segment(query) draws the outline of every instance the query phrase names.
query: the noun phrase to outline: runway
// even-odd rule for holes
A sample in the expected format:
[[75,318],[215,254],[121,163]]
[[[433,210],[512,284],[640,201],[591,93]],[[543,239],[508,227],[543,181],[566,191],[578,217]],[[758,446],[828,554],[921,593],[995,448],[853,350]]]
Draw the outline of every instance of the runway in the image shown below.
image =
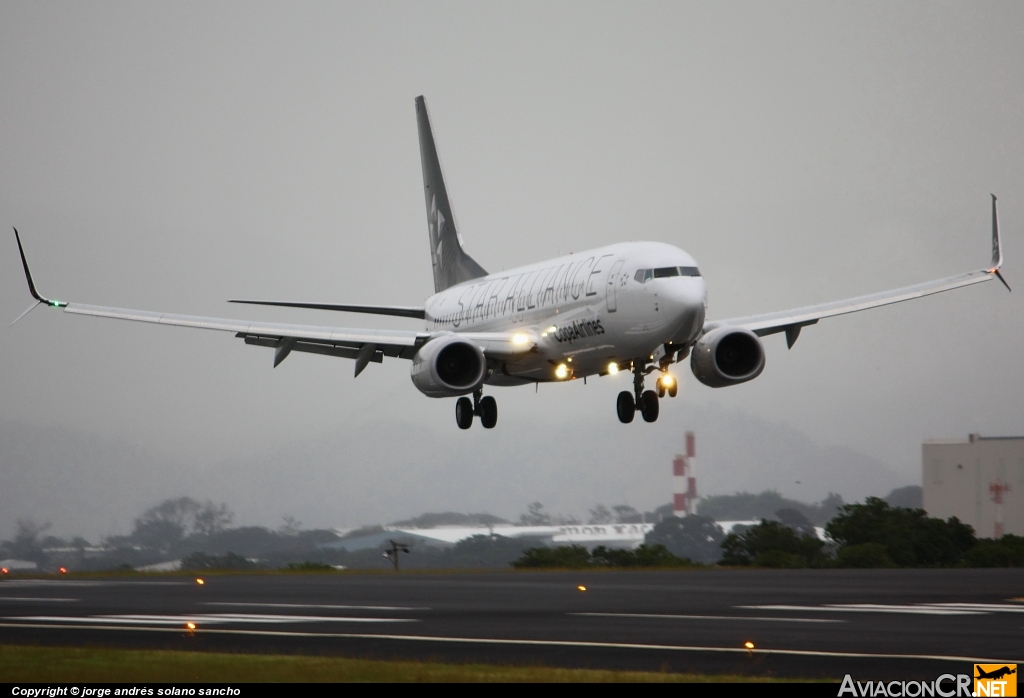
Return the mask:
[[317,654],[509,664],[839,678],[848,673],[857,679],[933,679],[943,673],[972,673],[972,662],[1024,663],[1024,570],[719,570],[661,572],[507,572],[444,574],[288,574],[208,576],[202,585],[187,577],[84,579],[3,579],[0,583],[0,630],[4,643],[168,648],[194,650]]

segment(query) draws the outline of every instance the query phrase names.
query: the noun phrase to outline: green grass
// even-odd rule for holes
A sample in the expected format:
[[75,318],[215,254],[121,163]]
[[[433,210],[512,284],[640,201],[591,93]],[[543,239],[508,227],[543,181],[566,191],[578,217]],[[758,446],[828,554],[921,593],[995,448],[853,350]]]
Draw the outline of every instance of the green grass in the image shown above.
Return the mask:
[[6,682],[207,682],[230,683],[268,682],[637,682],[658,683],[681,682],[758,682],[777,679],[728,675],[700,675],[671,673],[573,669],[406,661],[387,661],[336,657],[113,649],[0,645],[0,676]]

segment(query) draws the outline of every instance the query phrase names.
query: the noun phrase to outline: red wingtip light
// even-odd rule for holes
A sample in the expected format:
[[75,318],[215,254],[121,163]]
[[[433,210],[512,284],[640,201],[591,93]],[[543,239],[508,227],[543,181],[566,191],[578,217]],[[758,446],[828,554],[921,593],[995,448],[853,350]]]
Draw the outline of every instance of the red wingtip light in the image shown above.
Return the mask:
[[2,568],[0,568],[0,573],[1,573],[5,575],[9,573],[9,572],[8,568],[4,567]]
[[61,567],[60,566],[59,571],[61,574],[65,574],[67,573],[67,569],[65,567]]

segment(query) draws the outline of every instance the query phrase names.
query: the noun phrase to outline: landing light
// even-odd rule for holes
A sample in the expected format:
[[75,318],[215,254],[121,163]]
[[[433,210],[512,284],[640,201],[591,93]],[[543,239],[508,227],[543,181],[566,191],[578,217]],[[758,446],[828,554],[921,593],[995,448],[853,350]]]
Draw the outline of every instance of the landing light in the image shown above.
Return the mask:
[[611,362],[608,366],[607,370],[609,374],[615,375],[619,370],[617,362]]
[[205,581],[201,578],[197,578],[195,582],[199,585],[204,585],[205,583]]
[[191,631],[195,631],[196,627],[195,623],[191,622],[187,622],[186,624],[186,628]]
[[559,379],[564,379],[568,377],[569,373],[568,367],[564,364],[559,364],[555,370],[555,376]]
[[753,642],[749,641],[744,642],[744,647],[749,650],[753,650],[755,646]]
[[526,344],[529,340],[529,336],[524,333],[518,333],[512,336],[512,342],[517,345],[521,345]]
[[662,376],[662,385],[667,388],[673,385],[675,381],[674,377],[670,374],[666,374]]
[[587,588],[583,585],[578,585],[577,588],[579,591],[583,592],[587,591]]

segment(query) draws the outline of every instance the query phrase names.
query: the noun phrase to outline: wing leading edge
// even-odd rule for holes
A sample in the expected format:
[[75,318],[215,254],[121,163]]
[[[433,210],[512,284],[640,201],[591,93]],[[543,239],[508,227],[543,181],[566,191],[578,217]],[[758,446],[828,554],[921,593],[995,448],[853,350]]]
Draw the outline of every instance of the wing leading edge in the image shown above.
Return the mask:
[[[163,325],[230,332],[250,345],[275,348],[274,367],[278,365],[293,351],[312,353],[354,359],[356,377],[371,362],[381,363],[385,356],[397,358],[412,359],[421,346],[434,337],[443,334],[401,330],[383,330],[272,323],[187,315],[73,303],[48,299],[38,293],[31,275],[19,235],[15,229],[16,236],[30,292],[35,301],[30,310],[41,304],[63,309],[65,313]],[[511,333],[491,332],[459,334],[477,344],[485,354],[495,358],[511,358],[531,350],[536,342],[523,342]]]
[[1003,261],[1000,237],[996,199],[992,194],[992,264],[988,268],[941,279],[858,297],[783,311],[707,322],[704,327],[704,333],[723,326],[743,327],[761,336],[785,332],[788,346],[792,348],[803,327],[817,323],[821,319],[860,311],[914,299],[988,281],[996,277],[1010,290],[1009,286],[999,271]]

